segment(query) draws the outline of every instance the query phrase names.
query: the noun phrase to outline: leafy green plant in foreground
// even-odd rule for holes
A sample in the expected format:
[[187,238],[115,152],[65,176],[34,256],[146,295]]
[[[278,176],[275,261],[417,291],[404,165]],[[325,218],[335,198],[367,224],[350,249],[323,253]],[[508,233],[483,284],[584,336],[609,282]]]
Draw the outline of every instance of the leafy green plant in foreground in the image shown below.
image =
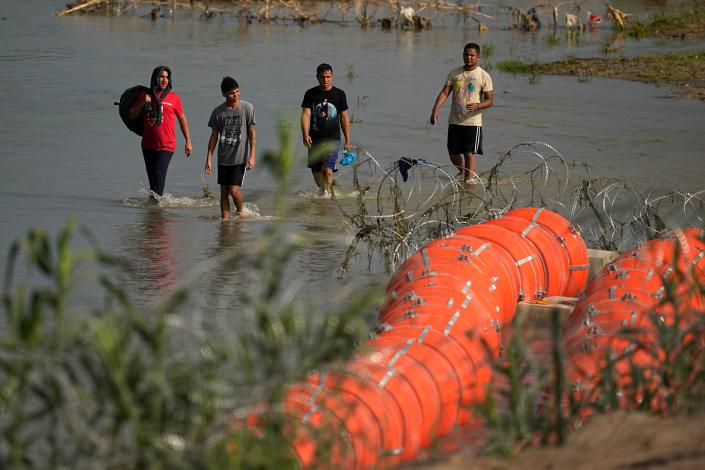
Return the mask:
[[560,320],[558,312],[554,312],[551,321],[551,344],[550,359],[547,364],[540,362],[531,350],[524,315],[516,314],[508,333],[501,357],[493,361],[493,378],[485,402],[476,407],[476,411],[488,425],[485,448],[491,454],[504,457],[513,457],[531,443],[562,443],[575,408],[566,379],[562,354],[560,348]]
[[[184,297],[184,291],[176,291],[158,310],[151,322],[132,305],[113,277],[103,273],[96,278],[105,291],[104,307],[98,312],[82,312],[80,308],[68,303],[69,294],[82,280],[78,270],[92,261],[106,268],[115,268],[118,262],[94,248],[73,253],[71,243],[75,229],[70,225],[61,231],[55,245],[44,230],[31,230],[27,239],[11,247],[3,297],[4,315],[8,326],[0,338],[0,403],[3,417],[0,424],[0,463],[7,468],[43,468],[67,465],[90,466],[87,459],[100,466],[144,466],[152,462],[163,462],[176,468],[189,464],[191,453],[206,444],[207,432],[214,420],[210,389],[214,381],[208,374],[213,365],[206,357],[197,358],[198,370],[192,370],[192,365],[168,353],[167,313]],[[14,267],[21,252],[46,282],[46,286],[29,289],[13,281]],[[183,448],[182,455],[175,461],[174,446]]]
[[[259,279],[238,315],[252,320],[246,329],[235,322],[215,325],[203,334],[183,327],[190,312],[182,312],[188,289],[177,289],[147,312],[135,305],[121,286],[126,273],[120,260],[104,254],[89,238],[89,249],[72,249],[76,228],[69,223],[54,241],[44,229],[31,230],[26,239],[11,246],[5,279],[0,320],[0,468],[171,468],[294,468],[297,462],[289,448],[295,423],[279,412],[276,404],[286,385],[321,363],[348,354],[369,329],[363,317],[377,297],[373,291],[357,293],[354,301],[341,300],[331,311],[311,316],[312,306],[283,292],[283,270],[302,244],[301,237],[287,237],[276,223],[260,239],[250,261]],[[268,153],[264,160],[278,182],[277,211],[284,213],[283,202],[294,158],[291,134],[282,131],[281,150]],[[102,307],[87,311],[72,301],[71,292],[86,282],[103,296]],[[24,259],[36,282],[30,285],[14,278],[19,261]],[[253,425],[246,418],[255,410],[270,410]],[[218,328],[232,329],[234,340],[228,340]],[[326,453],[326,442],[317,449],[322,456]]]

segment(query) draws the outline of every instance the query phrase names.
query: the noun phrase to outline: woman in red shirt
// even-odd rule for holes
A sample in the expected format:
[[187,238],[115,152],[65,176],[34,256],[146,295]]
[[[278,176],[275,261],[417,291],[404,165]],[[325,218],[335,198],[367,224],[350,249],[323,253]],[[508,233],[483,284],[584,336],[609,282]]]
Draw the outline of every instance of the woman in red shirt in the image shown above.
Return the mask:
[[166,66],[159,66],[153,70],[150,82],[150,92],[141,94],[130,110],[130,118],[135,119],[142,114],[144,127],[141,145],[150,186],[152,193],[151,197],[162,196],[164,191],[166,175],[171,158],[176,150],[175,117],[178,121],[185,140],[185,153],[188,158],[192,151],[192,147],[188,122],[184,113],[179,95],[175,92],[171,91],[172,87],[171,70]]

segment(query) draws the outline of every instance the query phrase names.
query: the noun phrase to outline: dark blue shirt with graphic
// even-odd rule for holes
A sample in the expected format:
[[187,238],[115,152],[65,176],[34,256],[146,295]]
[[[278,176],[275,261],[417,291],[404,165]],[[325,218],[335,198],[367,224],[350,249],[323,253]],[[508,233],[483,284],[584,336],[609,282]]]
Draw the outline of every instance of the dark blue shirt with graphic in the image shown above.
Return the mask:
[[317,86],[306,91],[300,107],[311,109],[311,115],[309,129],[309,134],[314,143],[323,140],[340,140],[340,114],[348,109],[345,92],[335,87],[327,91],[322,90]]

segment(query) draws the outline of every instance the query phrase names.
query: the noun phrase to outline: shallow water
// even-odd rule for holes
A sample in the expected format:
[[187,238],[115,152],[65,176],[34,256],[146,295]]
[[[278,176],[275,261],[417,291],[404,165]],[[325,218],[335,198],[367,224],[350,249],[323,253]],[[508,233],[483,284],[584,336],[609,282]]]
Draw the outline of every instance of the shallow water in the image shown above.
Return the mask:
[[[405,154],[445,165],[446,104],[441,125],[428,125],[430,109],[449,69],[461,63],[462,44],[473,40],[493,50],[483,58],[495,81],[495,106],[485,114],[485,155],[479,159],[480,172],[493,165],[497,156],[523,141],[547,141],[568,157],[590,163],[595,174],[626,179],[645,189],[662,182],[667,187],[693,192],[705,188],[703,163],[705,104],[676,98],[672,88],[595,78],[583,83],[571,77],[542,77],[535,81],[493,70],[490,63],[507,58],[546,61],[567,55],[600,56],[604,44],[618,44],[624,54],[692,49],[703,45],[680,40],[634,41],[617,36],[607,25],[569,42],[559,29],[560,44],[549,46],[549,29],[527,34],[498,27],[481,34],[451,15],[426,32],[368,30],[327,24],[302,27],[289,24],[249,25],[225,16],[206,21],[181,13],[176,21],[164,19],[154,22],[135,16],[110,17],[79,15],[60,18],[53,15],[65,2],[49,0],[29,2],[14,0],[0,3],[0,139],[3,151],[0,168],[0,265],[5,266],[10,243],[37,225],[56,232],[70,216],[91,229],[107,252],[127,257],[135,267],[136,276],[126,287],[139,303],[149,303],[180,283],[188,282],[194,292],[193,304],[203,310],[232,308],[251,281],[247,267],[235,261],[201,277],[201,269],[229,250],[249,250],[273,216],[274,181],[260,164],[249,176],[243,192],[260,216],[221,224],[217,201],[202,199],[201,181],[209,130],[206,125],[211,109],[220,102],[220,77],[231,74],[239,81],[243,99],[256,105],[259,154],[277,147],[276,120],[286,118],[298,139],[299,104],[305,90],[315,84],[315,66],[324,60],[335,67],[335,84],[347,92],[353,123],[352,138],[386,167]],[[121,124],[113,102],[126,87],[147,82],[153,66],[168,63],[174,72],[174,89],[180,93],[191,128],[194,150],[191,159],[184,158],[180,136],[167,181],[167,196],[159,208],[146,205],[146,180],[138,139]],[[345,282],[338,279],[337,270],[350,239],[335,202],[316,197],[311,176],[305,166],[304,148],[299,142],[297,150],[300,160],[288,198],[290,205],[285,224],[287,232],[303,231],[313,244],[297,257],[288,274],[302,285],[302,293],[322,306],[344,285],[385,281],[384,273],[365,274],[366,258]],[[614,2],[617,7],[633,12],[656,8],[652,1]],[[349,177],[339,174],[343,193],[353,198]],[[587,1],[583,8],[601,12],[602,2]],[[215,175],[204,180],[217,191]],[[679,6],[682,2],[661,2],[658,6]]]

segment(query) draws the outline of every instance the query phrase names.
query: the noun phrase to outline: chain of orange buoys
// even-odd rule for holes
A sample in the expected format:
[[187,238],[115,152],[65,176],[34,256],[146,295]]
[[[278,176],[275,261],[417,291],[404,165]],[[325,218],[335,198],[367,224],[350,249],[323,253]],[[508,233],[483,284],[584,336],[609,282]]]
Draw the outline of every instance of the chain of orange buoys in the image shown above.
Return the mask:
[[[698,288],[705,282],[705,245],[703,229],[688,228],[674,233],[671,238],[648,241],[640,247],[624,253],[605,267],[589,284],[582,299],[578,302],[564,326],[563,337],[563,348],[570,365],[569,377],[586,397],[603,377],[601,372],[610,360],[614,362],[616,392],[622,397],[620,401],[627,406],[634,406],[624,401],[628,395],[625,390],[634,390],[633,369],[655,370],[669,352],[660,350],[658,324],[674,325],[675,321],[684,332],[705,310],[705,299]],[[660,390],[665,384],[659,382],[662,378],[652,373],[646,386],[655,397],[648,405],[655,410],[663,410],[665,390]],[[670,301],[662,302],[666,294],[666,283],[673,283],[679,303],[678,309]],[[682,341],[693,339],[685,335]]]
[[288,387],[279,408],[289,419],[295,452],[304,468],[319,466],[317,459],[321,446],[326,446],[326,463],[336,468],[362,469],[393,466],[415,459],[420,449],[427,447],[454,427],[472,422],[471,407],[484,399],[485,387],[491,379],[491,362],[498,353],[501,330],[514,317],[517,300],[559,295],[576,296],[583,290],[588,274],[588,255],[584,242],[568,221],[556,213],[543,209],[526,208],[509,211],[504,217],[485,223],[458,228],[451,236],[429,242],[397,269],[387,287],[385,301],[381,308],[379,333],[360,347],[356,355],[347,363],[308,374],[307,379]]

